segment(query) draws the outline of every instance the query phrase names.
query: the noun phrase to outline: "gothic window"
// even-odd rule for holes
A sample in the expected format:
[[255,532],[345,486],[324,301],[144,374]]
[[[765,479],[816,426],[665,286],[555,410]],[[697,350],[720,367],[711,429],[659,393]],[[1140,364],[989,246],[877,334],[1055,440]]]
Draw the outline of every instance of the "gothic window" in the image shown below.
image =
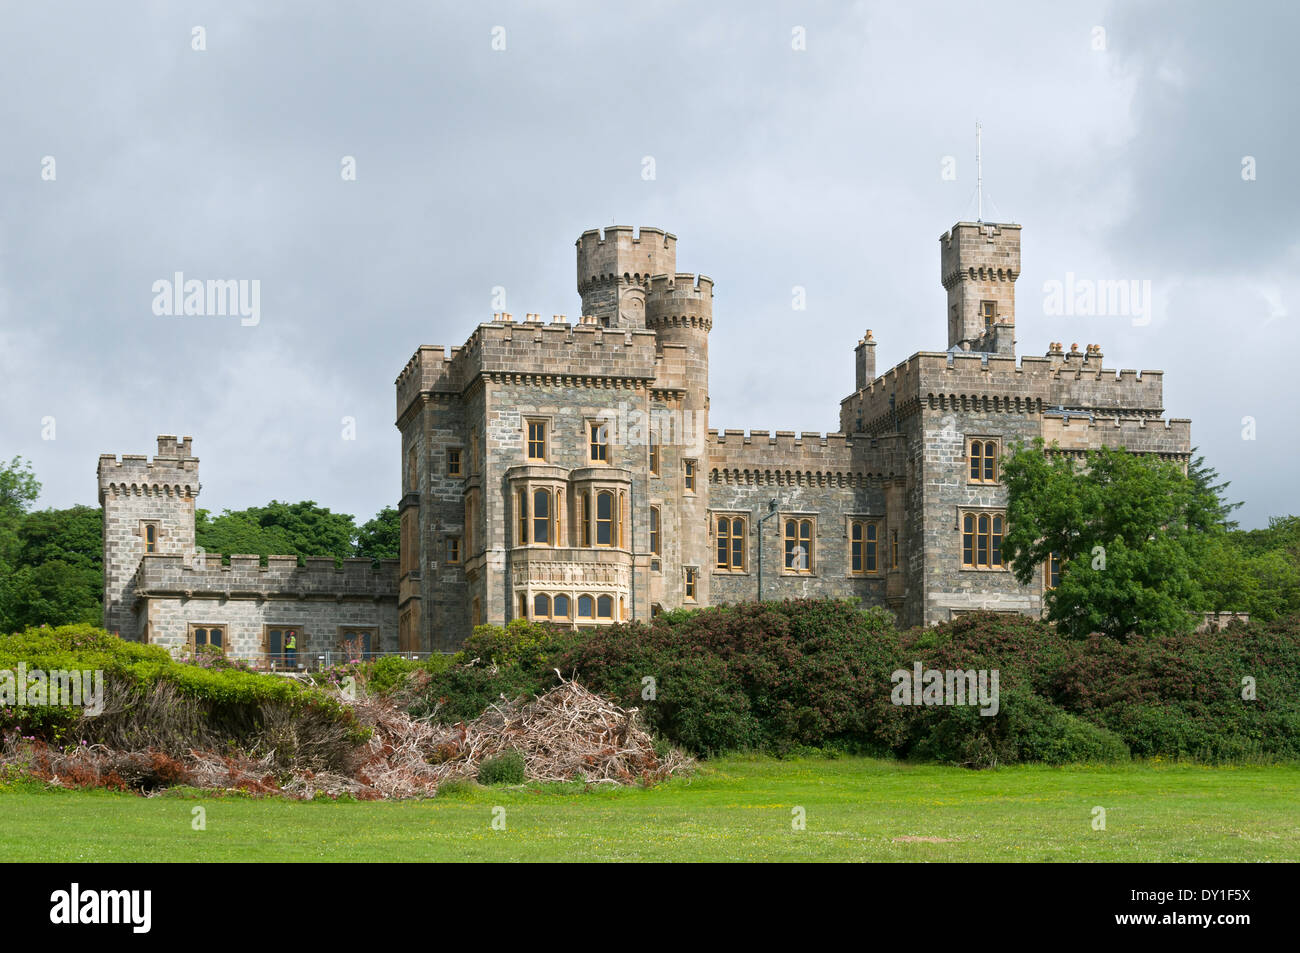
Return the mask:
[[553,617],[557,619],[568,619],[570,614],[569,599],[568,595],[561,594],[554,596],[553,607]]
[[1002,569],[1002,541],[1004,530],[1005,516],[1001,514],[979,513],[965,513],[962,518],[962,565],[967,568]]
[[852,574],[872,574],[878,572],[879,564],[879,524],[874,521],[866,521],[854,520],[850,527],[850,550],[851,554],[850,569]]
[[595,610],[595,602],[591,595],[580,595],[577,600],[577,614],[579,618],[593,618]]
[[812,574],[814,568],[813,540],[815,536],[814,529],[814,521],[810,519],[791,519],[785,520],[784,529],[785,558],[784,567],[787,572]]
[[613,619],[613,598],[609,595],[601,595],[597,600],[597,618]]
[[551,617],[551,600],[549,596],[545,594],[539,594],[534,597],[533,618],[544,619]]
[[715,566],[717,570],[724,571],[743,572],[747,566],[745,558],[747,547],[746,520],[740,517],[719,516],[716,521],[716,557]]
[[998,483],[998,460],[999,446],[997,440],[976,438],[969,441],[967,457],[968,455],[969,482]]
[[144,522],[142,525],[142,534],[144,542],[144,550],[146,554],[156,553],[158,544],[159,532],[159,524],[156,522]]

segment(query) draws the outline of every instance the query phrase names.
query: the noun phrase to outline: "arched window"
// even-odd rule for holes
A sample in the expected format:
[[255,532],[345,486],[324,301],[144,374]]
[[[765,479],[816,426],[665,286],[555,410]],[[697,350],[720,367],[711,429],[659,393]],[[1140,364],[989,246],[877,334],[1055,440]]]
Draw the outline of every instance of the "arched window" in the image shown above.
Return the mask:
[[786,519],[785,524],[785,569],[790,572],[809,573],[813,572],[813,521],[809,519]]
[[747,542],[745,529],[747,523],[743,518],[722,516],[716,520],[716,569],[728,571],[744,571]]
[[600,618],[613,619],[613,598],[608,595],[601,595],[597,601],[597,616]]
[[977,439],[971,441],[968,449],[969,471],[969,480],[973,482],[990,483],[997,483],[997,467],[998,445],[996,440],[983,440]]
[[977,481],[982,479],[982,465],[983,441],[977,440],[971,442],[969,454],[969,459],[970,479]]
[[612,546],[614,542],[614,495],[610,492],[601,492],[597,494],[596,511],[596,544],[603,546]]
[[965,567],[999,569],[1003,567],[1002,544],[1005,527],[1005,516],[1001,514],[968,514],[962,517],[962,563]]
[[550,526],[551,522],[551,491],[547,489],[538,489],[533,492],[532,539],[533,543],[549,544],[551,540]]
[[554,618],[561,619],[568,619],[570,614],[569,599],[568,595],[559,594],[554,597],[553,614]]
[[551,615],[551,601],[549,596],[545,594],[538,594],[534,596],[534,618],[549,618]]
[[578,614],[578,618],[590,618],[594,617],[594,599],[589,595],[580,595],[577,600]]

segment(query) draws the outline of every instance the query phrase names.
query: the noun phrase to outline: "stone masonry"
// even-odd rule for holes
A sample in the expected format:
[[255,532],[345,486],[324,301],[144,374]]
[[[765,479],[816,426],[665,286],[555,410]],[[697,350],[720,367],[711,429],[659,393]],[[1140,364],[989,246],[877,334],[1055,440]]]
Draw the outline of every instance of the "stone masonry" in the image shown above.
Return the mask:
[[904,625],[936,623],[973,608],[1038,615],[1043,611],[1044,574],[1021,587],[1000,559],[1007,497],[999,469],[1012,444],[1042,436],[1055,453],[1081,454],[1091,447],[1119,446],[1186,464],[1190,454],[1190,421],[1164,418],[1161,372],[1105,368],[1100,346],[1052,345],[1043,357],[1015,357],[1015,288],[1020,269],[1020,225],[960,222],[940,238],[940,280],[947,293],[948,348],[919,352],[878,376],[871,331],[856,346],[854,390],[840,404],[840,433],[709,430],[708,339],[713,322],[711,278],[676,272],[676,237],[659,229],[615,226],[583,233],[576,244],[580,319],[501,313],[476,328],[462,347],[420,346],[395,381],[397,425],[401,433],[401,558],[378,568],[271,557],[269,567],[236,555],[229,567],[205,566],[194,548],[194,502],[199,489],[189,438],[160,437],[157,457],[100,457],[100,491],[105,513],[105,623],[122,634],[179,647],[197,622],[227,624],[231,650],[251,654],[266,644],[268,628],[293,623],[310,633],[305,652],[329,645],[348,627],[373,625],[377,648],[442,652],[456,648],[476,625],[526,617],[579,628],[647,618],[665,609],[799,596],[850,596],[891,609]]

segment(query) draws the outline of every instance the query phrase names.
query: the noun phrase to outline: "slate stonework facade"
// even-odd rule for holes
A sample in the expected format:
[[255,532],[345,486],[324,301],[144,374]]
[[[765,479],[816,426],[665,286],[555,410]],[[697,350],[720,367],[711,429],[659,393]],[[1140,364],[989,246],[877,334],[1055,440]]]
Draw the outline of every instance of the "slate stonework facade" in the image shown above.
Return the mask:
[[[1019,225],[960,222],[940,238],[941,281],[947,292],[948,349],[918,353],[877,377],[871,331],[856,347],[854,391],[841,402],[839,434],[709,430],[708,339],[713,320],[711,278],[676,272],[676,237],[655,228],[589,230],[577,241],[577,273],[583,316],[576,322],[499,314],[475,330],[463,347],[420,347],[395,382],[402,447],[402,559],[380,571],[304,569],[283,578],[246,566],[219,578],[191,568],[197,469],[187,439],[161,438],[157,459],[101,457],[100,482],[106,517],[106,618],[117,628],[174,645],[205,597],[223,599],[243,647],[291,597],[322,640],[342,624],[373,619],[385,648],[432,651],[457,648],[476,622],[503,623],[521,615],[580,626],[648,618],[663,609],[752,600],[761,597],[851,596],[892,609],[903,624],[931,624],[977,608],[1039,615],[1044,580],[1021,586],[997,560],[995,539],[966,529],[996,525],[1007,503],[999,467],[1011,443],[1041,436],[1067,454],[1105,444],[1186,462],[1190,453],[1190,421],[1163,417],[1161,372],[1105,369],[1100,346],[1052,346],[1043,357],[1015,357],[1015,283],[1020,271]],[[160,521],[157,555],[141,555],[140,521]],[[163,591],[154,579],[183,579]]]

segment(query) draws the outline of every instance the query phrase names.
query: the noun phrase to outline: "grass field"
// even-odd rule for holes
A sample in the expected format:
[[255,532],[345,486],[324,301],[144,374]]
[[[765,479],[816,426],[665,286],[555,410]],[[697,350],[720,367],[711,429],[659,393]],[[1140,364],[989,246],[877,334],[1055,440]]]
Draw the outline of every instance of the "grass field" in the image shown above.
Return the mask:
[[[478,789],[422,802],[367,803],[303,802],[237,797],[142,797],[104,792],[45,791],[23,784],[0,785],[0,861],[331,861],[620,860],[1035,861],[1279,861],[1300,859],[1300,766],[1205,767],[1192,765],[1136,764],[1113,767],[1015,767],[982,772],[859,758],[778,760],[730,756],[706,764],[694,777],[647,789],[585,791],[566,786]],[[192,830],[192,810],[200,805],[206,813],[206,830]],[[1093,808],[1105,807],[1106,830],[1093,830]],[[504,808],[505,830],[491,829],[494,808]],[[806,829],[791,829],[796,806],[804,810]]]

